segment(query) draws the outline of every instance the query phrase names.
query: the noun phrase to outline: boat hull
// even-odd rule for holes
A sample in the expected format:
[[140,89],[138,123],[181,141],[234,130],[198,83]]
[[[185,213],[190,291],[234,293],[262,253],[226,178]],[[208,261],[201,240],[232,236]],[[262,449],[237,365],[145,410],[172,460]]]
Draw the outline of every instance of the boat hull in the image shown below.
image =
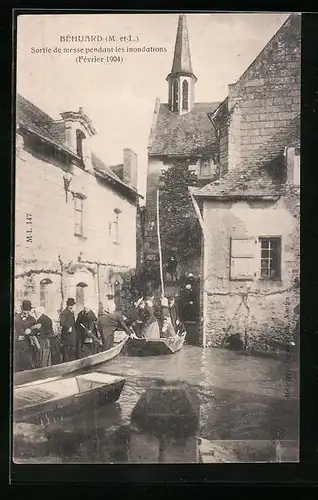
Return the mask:
[[[58,379],[51,381],[47,383],[44,381],[38,384],[25,384],[14,389],[14,422],[21,422],[39,424],[45,424],[56,421],[92,408],[97,408],[103,405],[116,402],[119,398],[125,384],[125,378],[96,373],[108,381],[104,383],[79,393],[58,396],[60,382],[65,384],[69,381],[74,383],[74,379],[80,379],[84,376],[70,377],[62,380]],[[36,401],[36,394],[44,390],[46,385],[51,385],[56,384],[57,397],[50,400]],[[30,403],[30,397],[27,393],[31,390],[35,396],[34,404]],[[91,378],[97,375],[93,373],[87,375]]]
[[170,338],[150,339],[141,339],[129,338],[125,347],[125,353],[131,356],[151,356],[170,355],[175,353],[181,350],[184,344],[186,334],[182,335],[183,336],[176,335]]
[[61,377],[72,373],[90,368],[109,361],[117,356],[122,350],[126,342],[128,337],[125,337],[119,344],[108,350],[84,358],[47,367],[18,372],[14,374],[14,386],[30,383],[30,382],[43,380],[50,377],[54,377],[58,376]]

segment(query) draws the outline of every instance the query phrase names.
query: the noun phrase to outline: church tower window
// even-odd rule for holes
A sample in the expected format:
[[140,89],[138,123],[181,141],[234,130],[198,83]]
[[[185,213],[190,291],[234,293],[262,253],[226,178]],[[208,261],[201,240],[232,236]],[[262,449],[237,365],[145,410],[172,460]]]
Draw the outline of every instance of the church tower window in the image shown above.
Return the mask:
[[180,115],[192,111],[195,102],[194,93],[195,85],[197,79],[193,72],[192,67],[188,33],[186,20],[186,16],[182,13],[179,17],[175,47],[171,71],[168,75],[166,79],[169,85],[169,89],[168,93],[169,99],[169,110]]
[[173,88],[173,110],[176,111],[178,110],[179,98],[179,88],[178,81],[174,81]]
[[188,80],[184,80],[182,86],[182,110],[187,111],[188,111],[189,103],[189,85],[187,81]]

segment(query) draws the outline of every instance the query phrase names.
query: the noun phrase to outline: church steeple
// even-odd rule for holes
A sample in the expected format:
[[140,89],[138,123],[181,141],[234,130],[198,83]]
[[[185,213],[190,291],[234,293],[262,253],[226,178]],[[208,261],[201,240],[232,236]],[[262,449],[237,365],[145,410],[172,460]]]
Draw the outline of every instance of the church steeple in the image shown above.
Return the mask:
[[173,61],[171,73],[166,77],[169,85],[169,109],[179,114],[190,112],[194,104],[194,87],[197,80],[192,69],[191,57],[188,34],[186,19],[186,15],[182,14],[179,17]]

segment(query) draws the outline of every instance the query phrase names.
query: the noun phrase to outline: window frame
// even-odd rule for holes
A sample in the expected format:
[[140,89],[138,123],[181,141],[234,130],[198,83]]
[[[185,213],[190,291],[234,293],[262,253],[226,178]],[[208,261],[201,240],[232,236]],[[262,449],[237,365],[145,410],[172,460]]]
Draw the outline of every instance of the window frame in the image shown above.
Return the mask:
[[[201,178],[207,178],[211,177],[212,173],[212,159],[201,159],[200,163],[200,167],[199,174]],[[205,173],[204,171],[205,169]]]
[[[182,111],[189,111],[189,83],[187,80],[183,80],[182,85]],[[186,107],[185,105],[186,103]]]
[[[283,239],[281,235],[262,235],[258,237],[258,257],[257,276],[259,280],[264,281],[282,281],[282,257]],[[262,240],[275,240],[279,241],[279,246],[277,260],[278,258],[278,274],[276,277],[266,276],[262,276],[262,260],[266,260],[266,258],[262,257]],[[269,251],[270,253],[270,248]]]
[[[75,194],[74,197],[74,234],[75,236],[84,237],[84,197],[77,194]],[[80,231],[77,230],[78,226],[77,217],[77,213],[80,213]],[[77,208],[77,203],[80,202],[80,209]]]
[[84,133],[81,129],[77,128],[76,131],[76,150],[77,156],[83,160],[84,156],[83,147],[83,143],[85,139],[86,138]]
[[[274,235],[247,236],[243,237],[230,237],[229,260],[229,281],[234,282],[260,280],[258,281],[277,282],[282,281],[282,276],[283,268],[282,270],[283,254],[283,239],[282,235],[272,234]],[[277,275],[273,277],[269,276],[262,276],[262,262],[265,258],[262,259],[262,240],[278,240],[279,242],[277,259],[278,263],[278,271]],[[232,271],[234,268],[233,261],[240,259],[252,259],[254,262],[253,269],[254,269],[252,273],[235,277],[232,276]],[[255,247],[254,254],[238,255],[233,255],[233,242],[238,240],[250,240],[255,242]],[[271,258],[269,252],[269,258]]]
[[53,283],[51,279],[47,278],[45,278],[40,281],[40,298],[39,302],[41,307],[43,307],[46,312],[51,312],[50,301],[49,295],[48,292],[48,285],[50,285]]
[[112,231],[113,244],[116,245],[120,245],[120,241],[119,224],[119,215],[121,214],[121,210],[117,208],[114,209],[115,216],[115,220],[111,223]]
[[173,111],[177,111],[179,106],[179,102],[180,94],[179,84],[178,80],[174,80],[172,87],[172,101]]

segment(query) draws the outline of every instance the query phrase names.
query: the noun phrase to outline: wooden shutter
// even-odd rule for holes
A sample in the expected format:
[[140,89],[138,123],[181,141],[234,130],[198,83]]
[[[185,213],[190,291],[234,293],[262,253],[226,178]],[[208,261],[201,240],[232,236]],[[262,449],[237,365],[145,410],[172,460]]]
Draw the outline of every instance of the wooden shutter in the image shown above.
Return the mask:
[[230,280],[239,280],[244,281],[253,280],[255,275],[255,255],[256,241],[254,237],[247,237],[245,238],[231,238],[230,247]]

